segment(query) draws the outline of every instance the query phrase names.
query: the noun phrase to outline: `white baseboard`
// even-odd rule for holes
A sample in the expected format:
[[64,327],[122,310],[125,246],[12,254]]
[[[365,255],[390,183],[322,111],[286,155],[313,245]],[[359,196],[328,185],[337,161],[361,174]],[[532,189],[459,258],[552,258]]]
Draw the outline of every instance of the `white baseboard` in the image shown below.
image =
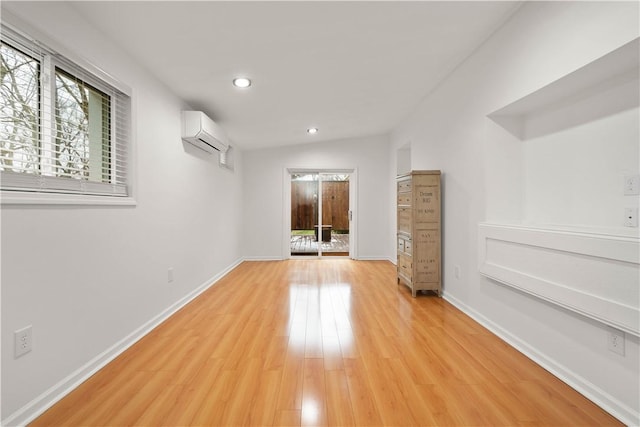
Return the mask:
[[[302,257],[290,258],[272,257],[264,256],[266,257],[254,256],[244,257],[243,261],[282,261],[288,259],[320,259],[317,257]],[[397,262],[386,256],[367,256],[363,257],[362,256],[353,260],[372,261],[389,261],[395,265]],[[344,257],[337,257],[325,256],[321,258],[346,258]]]
[[285,259],[281,257],[267,257],[255,256],[251,256],[249,257],[244,257],[243,261],[281,261]]
[[631,426],[640,425],[640,414],[603,390],[541,352],[537,350],[524,341],[504,329],[455,297],[445,292],[443,298],[516,349],[561,380],[625,424]]
[[243,259],[238,259],[224,270],[206,281],[194,290],[176,302],[125,337],[37,397],[2,421],[0,426],[25,426],[39,416],[86,380],[113,360],[171,316],[216,283],[241,263]]
[[390,261],[395,264],[395,262],[391,260],[388,256],[360,256],[356,259],[358,260],[367,261]]

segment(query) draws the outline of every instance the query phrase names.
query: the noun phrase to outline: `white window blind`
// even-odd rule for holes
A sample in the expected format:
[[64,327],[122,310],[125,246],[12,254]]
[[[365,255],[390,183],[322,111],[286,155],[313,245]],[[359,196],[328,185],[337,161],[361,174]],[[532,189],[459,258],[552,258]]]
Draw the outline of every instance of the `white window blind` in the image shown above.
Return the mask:
[[130,123],[130,97],[78,65],[22,34],[3,25],[1,34],[0,141],[0,185],[3,191],[62,193],[115,196],[128,196],[128,162]]

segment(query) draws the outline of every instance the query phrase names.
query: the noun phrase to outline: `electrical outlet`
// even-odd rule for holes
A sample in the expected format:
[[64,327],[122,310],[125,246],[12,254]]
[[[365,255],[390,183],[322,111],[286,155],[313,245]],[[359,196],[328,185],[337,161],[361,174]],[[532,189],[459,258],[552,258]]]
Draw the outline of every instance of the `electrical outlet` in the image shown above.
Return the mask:
[[32,325],[26,327],[19,330],[14,331],[14,340],[15,346],[14,357],[17,358],[28,352],[32,351]]
[[627,227],[638,227],[638,208],[625,208],[624,211],[624,225]]
[[461,275],[461,270],[460,266],[456,265],[455,267],[454,265],[454,275],[456,279],[460,279]]
[[636,174],[632,175],[624,175],[624,195],[640,195],[640,175]]
[[623,356],[625,355],[625,339],[624,332],[614,329],[610,329],[608,333],[608,349],[613,352],[619,354]]
[[168,283],[172,283],[174,280],[174,270],[172,267],[168,269],[168,273],[167,277],[168,279]]

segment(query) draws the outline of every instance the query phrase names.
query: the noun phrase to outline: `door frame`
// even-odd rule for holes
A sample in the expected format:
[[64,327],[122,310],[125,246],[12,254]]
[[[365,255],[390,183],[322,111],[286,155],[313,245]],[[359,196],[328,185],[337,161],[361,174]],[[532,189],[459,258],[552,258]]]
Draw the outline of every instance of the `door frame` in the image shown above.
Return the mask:
[[295,173],[341,174],[349,174],[349,213],[350,217],[349,232],[349,259],[358,259],[357,254],[357,195],[357,168],[335,169],[307,168],[284,168],[283,173],[283,224],[282,259],[292,259],[345,258],[342,256],[304,256],[291,256],[291,176]]

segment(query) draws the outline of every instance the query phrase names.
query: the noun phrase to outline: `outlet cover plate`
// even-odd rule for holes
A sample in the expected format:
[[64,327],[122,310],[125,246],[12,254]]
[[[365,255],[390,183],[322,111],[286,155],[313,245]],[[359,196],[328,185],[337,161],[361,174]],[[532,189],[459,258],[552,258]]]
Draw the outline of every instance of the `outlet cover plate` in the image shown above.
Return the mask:
[[638,227],[638,208],[625,208],[624,211],[624,225],[627,227]]
[[17,358],[31,351],[32,349],[32,325],[26,327],[19,330],[14,331],[14,349],[15,347],[14,357]]
[[610,329],[608,333],[608,349],[613,352],[623,356],[625,355],[625,337],[624,332],[614,329]]
[[640,174],[634,174],[632,175],[624,175],[624,195],[640,195]]

